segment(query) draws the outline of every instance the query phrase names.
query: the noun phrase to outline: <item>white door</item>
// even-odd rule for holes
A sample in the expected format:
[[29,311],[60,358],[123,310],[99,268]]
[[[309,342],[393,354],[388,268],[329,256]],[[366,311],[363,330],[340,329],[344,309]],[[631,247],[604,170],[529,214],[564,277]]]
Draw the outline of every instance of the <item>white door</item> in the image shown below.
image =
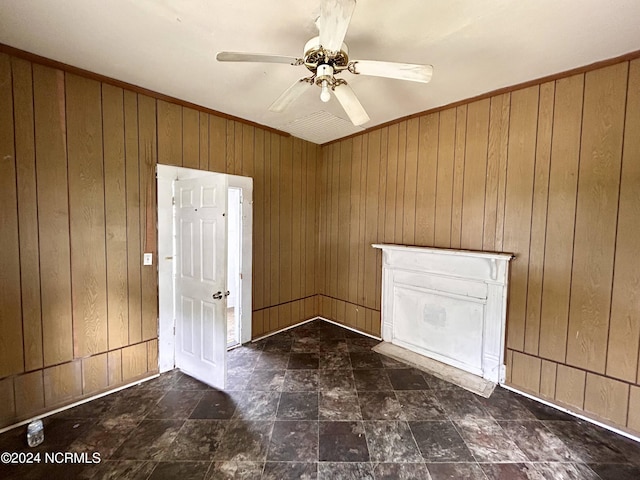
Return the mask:
[[176,256],[175,298],[176,304],[175,360],[176,366],[186,373],[218,389],[224,389],[226,377],[225,355],[226,351],[226,273],[227,251],[226,239],[227,233],[226,213],[227,201],[227,177],[221,174],[202,178],[174,181]]

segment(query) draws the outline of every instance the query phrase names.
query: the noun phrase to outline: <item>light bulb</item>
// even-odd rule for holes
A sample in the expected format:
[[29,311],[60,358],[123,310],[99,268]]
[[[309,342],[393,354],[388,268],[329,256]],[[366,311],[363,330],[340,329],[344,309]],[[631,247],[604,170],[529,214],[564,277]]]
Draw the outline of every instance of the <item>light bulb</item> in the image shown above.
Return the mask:
[[325,80],[323,80],[321,88],[321,91],[320,98],[322,102],[329,102],[329,101],[331,97],[328,85],[328,82]]

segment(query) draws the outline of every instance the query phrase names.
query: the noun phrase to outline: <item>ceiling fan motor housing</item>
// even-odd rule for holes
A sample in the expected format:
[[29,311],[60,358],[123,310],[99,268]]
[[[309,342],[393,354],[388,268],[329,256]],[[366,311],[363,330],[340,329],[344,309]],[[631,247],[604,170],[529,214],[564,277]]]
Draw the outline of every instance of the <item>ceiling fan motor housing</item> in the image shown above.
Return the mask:
[[319,41],[319,37],[317,36],[308,41],[305,45],[303,61],[306,68],[319,77],[321,74],[319,67],[327,66],[331,67],[332,71],[331,75],[339,73],[343,70],[347,69],[349,61],[348,56],[348,48],[346,44],[342,42],[341,50],[337,52],[329,51],[323,48]]

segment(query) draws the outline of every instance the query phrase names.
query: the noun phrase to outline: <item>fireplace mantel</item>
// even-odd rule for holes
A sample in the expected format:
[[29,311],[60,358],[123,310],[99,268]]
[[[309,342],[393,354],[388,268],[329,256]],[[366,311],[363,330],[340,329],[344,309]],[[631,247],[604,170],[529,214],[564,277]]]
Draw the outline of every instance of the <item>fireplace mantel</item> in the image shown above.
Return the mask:
[[371,246],[383,250],[382,319],[382,334],[383,340],[497,383],[504,383],[504,345],[509,261],[513,258],[513,254],[408,246],[389,244],[375,244]]

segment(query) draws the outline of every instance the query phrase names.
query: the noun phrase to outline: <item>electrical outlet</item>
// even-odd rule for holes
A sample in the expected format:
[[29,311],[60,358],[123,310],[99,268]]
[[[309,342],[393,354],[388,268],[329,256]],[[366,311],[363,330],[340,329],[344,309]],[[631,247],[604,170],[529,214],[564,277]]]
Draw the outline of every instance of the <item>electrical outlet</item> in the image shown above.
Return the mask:
[[152,258],[152,253],[144,253],[143,260],[143,265],[152,265],[153,263]]

